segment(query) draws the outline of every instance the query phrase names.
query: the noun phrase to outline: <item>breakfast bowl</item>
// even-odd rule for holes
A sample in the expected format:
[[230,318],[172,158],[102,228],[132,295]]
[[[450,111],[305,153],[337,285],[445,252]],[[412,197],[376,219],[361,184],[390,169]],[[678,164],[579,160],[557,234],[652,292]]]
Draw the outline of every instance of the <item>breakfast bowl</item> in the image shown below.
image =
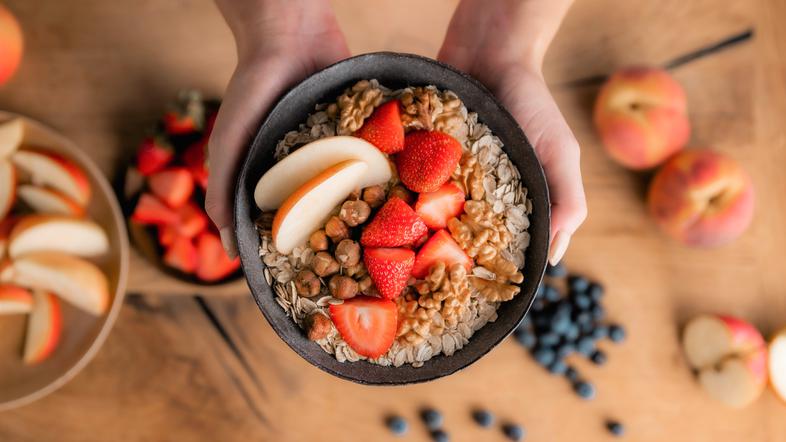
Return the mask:
[[[549,241],[550,207],[547,183],[534,151],[518,124],[493,95],[472,77],[437,61],[415,55],[392,53],[371,53],[347,59],[315,73],[284,95],[270,112],[255,137],[239,172],[235,201],[235,225],[242,268],[259,309],[280,337],[308,362],[333,375],[362,384],[395,385],[429,381],[457,372],[481,358],[513,331],[530,307],[546,266]],[[389,171],[378,165],[380,152],[387,153]],[[362,261],[355,255],[338,252],[361,248]],[[495,164],[494,173],[483,173],[483,164]],[[492,230],[480,239],[478,225]],[[457,212],[452,205],[455,194],[461,195]],[[346,294],[340,291],[345,282],[354,288]],[[370,189],[382,196],[381,202],[369,195]],[[309,221],[328,214],[318,225]],[[320,210],[338,204],[330,214]],[[356,269],[363,279],[352,282]],[[411,217],[402,231],[398,223]],[[347,192],[338,199],[330,192]],[[484,259],[483,247],[493,252]],[[404,126],[390,132],[390,124]],[[393,331],[386,325],[392,315]],[[380,276],[380,269],[394,269]],[[333,254],[340,265],[331,262]]]

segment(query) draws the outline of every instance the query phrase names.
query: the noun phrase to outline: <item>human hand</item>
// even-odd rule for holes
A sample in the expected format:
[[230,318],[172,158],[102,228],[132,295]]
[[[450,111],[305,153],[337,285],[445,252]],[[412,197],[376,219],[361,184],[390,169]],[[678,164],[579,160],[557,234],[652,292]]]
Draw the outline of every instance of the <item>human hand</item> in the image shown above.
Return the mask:
[[542,59],[549,44],[572,0],[505,0],[490,2],[483,0],[462,0],[454,14],[438,58],[472,75],[486,85],[508,109],[524,130],[542,165],[549,185],[552,208],[551,232],[552,238],[548,260],[553,265],[560,261],[566,250],[571,237],[586,218],[587,210],[580,168],[580,151],[578,143],[556,105],[541,74]]
[[328,0],[216,0],[217,4],[235,36],[238,55],[238,64],[229,83],[208,144],[210,174],[206,196],[206,211],[219,230],[223,246],[231,257],[238,255],[233,226],[234,193],[237,167],[258,127],[275,101],[286,89],[315,71],[349,56],[349,52]]

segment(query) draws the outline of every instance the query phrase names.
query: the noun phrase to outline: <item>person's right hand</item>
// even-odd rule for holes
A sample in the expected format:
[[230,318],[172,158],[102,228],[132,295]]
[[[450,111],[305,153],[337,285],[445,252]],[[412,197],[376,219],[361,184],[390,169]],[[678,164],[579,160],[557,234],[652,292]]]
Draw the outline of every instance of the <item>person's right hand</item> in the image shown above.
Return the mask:
[[233,225],[234,191],[237,167],[258,127],[275,100],[289,87],[319,69],[349,56],[349,52],[328,0],[216,0],[217,4],[235,36],[238,55],[238,64],[229,83],[208,144],[210,174],[206,198],[206,211],[219,230],[224,247],[232,258],[238,254]]

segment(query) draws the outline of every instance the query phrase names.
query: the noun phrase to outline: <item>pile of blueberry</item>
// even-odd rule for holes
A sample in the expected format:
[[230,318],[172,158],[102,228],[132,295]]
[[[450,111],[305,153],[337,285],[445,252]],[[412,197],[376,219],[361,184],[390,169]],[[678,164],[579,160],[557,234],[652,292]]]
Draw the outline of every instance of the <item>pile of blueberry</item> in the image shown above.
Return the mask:
[[[428,430],[434,442],[449,442],[449,436],[443,427],[443,415],[438,411],[432,408],[426,408],[421,410],[420,417]],[[503,434],[510,440],[516,442],[523,440],[526,433],[524,428],[517,424],[510,422],[506,422],[501,427]],[[494,424],[496,419],[490,411],[483,409],[475,409],[471,415],[474,422],[484,428],[491,428]],[[408,429],[407,421],[403,417],[396,415],[392,415],[387,418],[386,423],[391,432],[397,435],[404,435]]]

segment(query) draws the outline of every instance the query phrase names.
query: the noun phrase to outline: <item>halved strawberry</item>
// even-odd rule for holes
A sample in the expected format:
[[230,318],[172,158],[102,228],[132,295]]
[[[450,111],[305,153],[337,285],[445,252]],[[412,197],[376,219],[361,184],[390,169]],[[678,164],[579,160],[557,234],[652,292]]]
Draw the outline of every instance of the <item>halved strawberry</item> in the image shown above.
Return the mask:
[[191,239],[205,230],[208,226],[208,219],[204,209],[193,202],[188,202],[179,209],[178,212],[179,220],[176,226],[177,234]]
[[427,232],[427,227],[410,206],[399,198],[393,196],[383,206],[363,231],[361,238],[361,244],[366,247],[396,247],[413,244],[419,238]]
[[192,194],[194,189],[194,181],[190,172],[186,168],[180,167],[173,167],[155,173],[149,176],[148,181],[150,187],[153,194],[171,207],[176,209],[181,207],[188,201]]
[[222,246],[220,238],[214,232],[205,231],[198,235],[196,239],[196,244],[198,255],[198,262],[196,270],[196,274],[199,279],[208,282],[212,282],[220,280],[235,272],[240,266],[239,258],[231,259],[228,257]]
[[413,250],[402,248],[366,248],[363,257],[364,263],[372,280],[382,297],[386,299],[393,299],[397,298],[405,287],[410,276],[415,260],[415,254]]
[[147,176],[164,168],[172,159],[174,155],[174,150],[170,143],[162,137],[147,137],[142,143],[137,154],[137,168],[142,175]]
[[412,269],[412,275],[417,278],[421,279],[427,276],[432,265],[438,262],[444,262],[448,267],[457,263],[461,264],[469,271],[473,265],[473,261],[453,239],[447,230],[442,229],[436,232],[422,247],[417,254],[414,265]]
[[392,100],[377,108],[371,116],[367,119],[363,125],[354,135],[363,139],[369,142],[378,148],[382,152],[390,154],[403,150],[404,146],[404,128],[400,118],[400,104],[399,100]]
[[163,258],[164,262],[169,266],[177,269],[185,273],[192,273],[196,270],[198,262],[198,256],[197,249],[190,238],[182,237],[176,237],[171,245],[167,248]]
[[171,224],[162,224],[158,226],[158,240],[159,244],[165,247],[171,246],[179,236],[176,226]]
[[416,131],[408,134],[405,138],[405,146],[403,151],[397,155],[396,162],[400,179],[407,188],[416,192],[431,192],[435,191],[448,180],[455,170],[462,155],[462,149],[460,143],[448,134],[436,131]]
[[134,212],[131,217],[132,220],[141,224],[173,224],[178,222],[179,218],[178,214],[173,210],[164,204],[154,196],[144,192],[140,197],[135,208]]
[[205,139],[195,142],[184,151],[182,155],[182,160],[186,167],[190,172],[194,180],[203,190],[207,188],[208,175],[208,171],[206,163],[206,143],[207,137]]
[[397,309],[395,303],[389,300],[364,296],[359,296],[346,300],[341,304],[331,304],[329,308],[331,320],[347,344],[360,355],[370,358],[376,358],[386,353],[394,341],[397,329]]
[[205,122],[205,110],[201,95],[198,91],[190,90],[180,92],[177,104],[170,111],[166,112],[163,118],[166,133],[172,135],[177,135],[186,134],[199,131],[203,129]]
[[415,211],[429,228],[435,230],[445,228],[448,220],[459,215],[463,210],[465,199],[465,194],[456,184],[449,182],[442,185],[437,191],[420,193],[417,201],[415,205]]

